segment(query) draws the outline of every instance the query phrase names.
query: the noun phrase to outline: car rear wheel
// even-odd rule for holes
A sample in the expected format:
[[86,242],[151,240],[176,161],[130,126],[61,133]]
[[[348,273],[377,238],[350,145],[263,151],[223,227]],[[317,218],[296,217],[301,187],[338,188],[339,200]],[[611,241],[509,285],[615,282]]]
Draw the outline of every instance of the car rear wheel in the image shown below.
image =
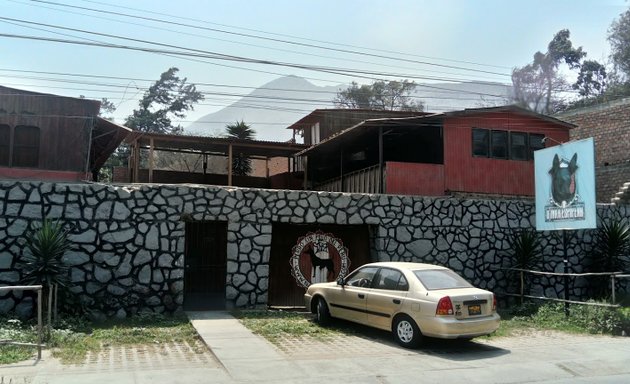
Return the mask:
[[422,339],[422,335],[420,330],[415,321],[408,316],[403,315],[396,318],[394,324],[392,331],[394,337],[398,344],[406,348],[415,348],[421,343]]
[[316,311],[316,322],[323,326],[330,324],[331,318],[327,303],[326,302],[323,298],[319,298],[317,302]]

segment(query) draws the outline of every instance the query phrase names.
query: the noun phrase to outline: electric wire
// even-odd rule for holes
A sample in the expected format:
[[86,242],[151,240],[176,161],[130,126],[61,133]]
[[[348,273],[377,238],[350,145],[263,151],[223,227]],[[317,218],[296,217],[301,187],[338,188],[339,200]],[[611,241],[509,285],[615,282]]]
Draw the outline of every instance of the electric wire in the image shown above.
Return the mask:
[[451,65],[433,63],[425,61],[414,60],[377,54],[373,54],[347,49],[342,49],[332,48],[314,44],[303,43],[282,39],[272,38],[250,34],[228,31],[215,28],[204,27],[149,17],[136,15],[131,15],[120,12],[110,11],[60,3],[51,1],[41,0],[30,0],[34,2],[49,4],[101,13],[111,14],[124,17],[141,19],[154,22],[182,26],[197,29],[245,37],[289,44],[294,45],[320,49],[357,55],[363,55],[371,57],[386,59],[446,68],[504,76],[510,76],[510,74]]

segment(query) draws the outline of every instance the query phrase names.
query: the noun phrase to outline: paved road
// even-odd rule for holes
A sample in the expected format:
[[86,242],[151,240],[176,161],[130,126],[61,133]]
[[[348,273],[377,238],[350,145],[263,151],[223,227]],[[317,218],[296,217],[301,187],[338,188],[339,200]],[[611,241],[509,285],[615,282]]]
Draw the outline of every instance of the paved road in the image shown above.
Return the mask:
[[47,357],[33,366],[23,362],[22,366],[0,367],[0,375],[17,383],[151,383],[319,383],[323,382],[366,383],[598,383],[630,383],[630,338],[598,336],[579,336],[550,332],[529,332],[516,337],[484,339],[471,342],[443,341],[431,341],[419,350],[406,350],[395,345],[387,333],[360,327],[358,334],[324,342],[310,339],[284,339],[276,346],[251,333],[225,312],[200,312],[190,314],[193,324],[210,348],[211,352],[193,355],[183,347],[179,347],[180,351],[164,350],[156,356],[146,352],[115,351],[78,367],[66,367]]

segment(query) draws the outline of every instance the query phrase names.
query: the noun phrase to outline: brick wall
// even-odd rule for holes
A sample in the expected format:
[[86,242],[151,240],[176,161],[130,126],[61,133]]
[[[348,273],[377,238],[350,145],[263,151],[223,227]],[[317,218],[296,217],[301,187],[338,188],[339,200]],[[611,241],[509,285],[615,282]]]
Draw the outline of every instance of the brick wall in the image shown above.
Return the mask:
[[571,141],[593,137],[595,144],[597,196],[598,202],[610,202],[612,197],[618,192],[625,182],[630,182],[630,98],[624,99],[563,113],[555,116],[560,119],[577,125],[577,127],[571,130]]

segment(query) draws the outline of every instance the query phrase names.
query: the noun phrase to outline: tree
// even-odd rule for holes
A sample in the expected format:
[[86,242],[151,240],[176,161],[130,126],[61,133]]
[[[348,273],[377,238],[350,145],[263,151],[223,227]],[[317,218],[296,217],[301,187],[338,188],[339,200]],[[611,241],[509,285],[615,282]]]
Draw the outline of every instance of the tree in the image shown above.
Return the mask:
[[[232,138],[248,140],[253,140],[256,133],[250,126],[242,121],[226,125],[227,137]],[[232,170],[235,175],[244,176],[249,175],[252,171],[252,160],[240,153],[232,159]]]
[[421,111],[425,108],[422,102],[411,100],[411,93],[416,89],[416,82],[406,80],[396,81],[374,81],[371,85],[363,85],[359,86],[356,82],[352,82],[348,88],[339,91],[333,101],[336,107],[343,108],[386,110]]
[[571,69],[580,69],[581,61],[586,55],[581,47],[575,48],[570,40],[570,30],[564,29],[556,33],[548,45],[546,54],[539,51],[534,54],[532,63],[520,68],[515,68],[512,73],[512,79],[515,95],[515,101],[519,104],[538,112],[550,114],[554,111],[555,97],[561,92],[567,90],[566,80],[558,72],[560,65],[564,63]]
[[[110,121],[114,120],[112,116],[105,116],[113,113],[117,109],[114,103],[110,101],[106,98],[102,98],[100,102],[100,107],[99,111],[98,116]],[[79,95],[80,100],[81,99],[85,99],[85,95]]]
[[171,67],[166,72],[162,73],[160,78],[144,93],[143,97],[139,102],[139,108],[135,110],[126,120],[125,125],[133,129],[145,132],[157,133],[180,134],[184,131],[181,126],[173,126],[171,118],[183,118],[189,110],[193,110],[193,104],[203,99],[203,95],[197,91],[194,84],[187,84],[187,78],[180,79],[176,74],[179,70],[175,67]]
[[[175,67],[171,67],[166,72],[162,73],[160,77],[144,94],[139,103],[139,107],[133,111],[131,115],[126,118],[124,125],[130,128],[144,132],[159,133],[181,134],[184,129],[180,126],[173,126],[171,118],[184,118],[188,111],[194,110],[194,104],[203,99],[203,95],[197,91],[194,84],[187,84],[187,78],[180,79],[176,74],[179,70]],[[103,168],[110,169],[115,166],[127,165],[130,150],[127,145],[121,144],[105,163]],[[114,104],[103,98],[101,102],[101,114],[113,112]],[[111,181],[111,170],[99,172],[99,180]],[[145,160],[146,156],[141,156],[141,161]]]
[[619,16],[619,18],[613,21],[609,30],[608,39],[611,45],[611,53],[610,57],[615,69],[625,80],[630,79],[630,7],[628,10]]
[[597,96],[603,95],[606,89],[607,72],[604,66],[596,61],[591,60],[587,60],[582,63],[576,83],[572,85],[574,89],[578,90],[580,95],[584,97]]
[[99,114],[99,116],[107,120],[113,121],[113,116],[111,116],[116,110],[117,108],[115,104],[107,99],[108,98],[102,98],[101,100],[101,104]]

